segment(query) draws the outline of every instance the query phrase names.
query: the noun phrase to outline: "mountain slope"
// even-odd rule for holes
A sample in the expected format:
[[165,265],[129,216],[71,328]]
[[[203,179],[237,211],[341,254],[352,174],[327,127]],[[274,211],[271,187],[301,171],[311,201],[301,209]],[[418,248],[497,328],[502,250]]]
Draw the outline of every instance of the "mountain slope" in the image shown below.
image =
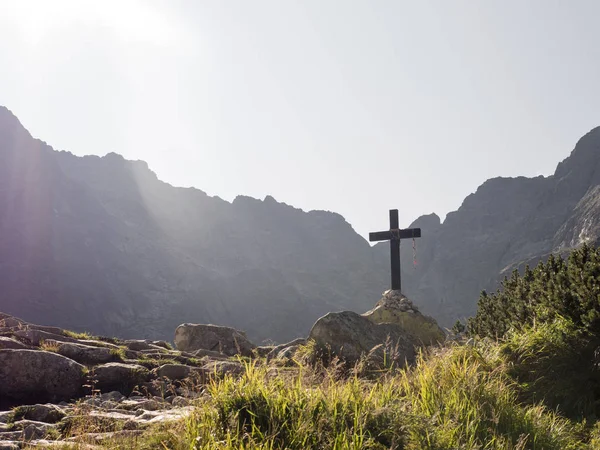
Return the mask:
[[499,280],[514,267],[519,267],[528,262],[534,263],[552,252],[563,252],[586,241],[597,244],[600,234],[600,128],[596,128],[581,138],[570,156],[560,163],[552,176],[531,178],[497,178],[486,181],[475,193],[467,197],[457,211],[449,214],[444,222],[430,234],[426,247],[428,252],[418,274],[407,284],[409,297],[422,299],[425,304],[422,310],[437,315],[447,326],[456,318],[472,315],[475,311],[475,302],[481,289],[495,289]]
[[[171,331],[182,322],[217,323],[247,330],[250,339],[281,341],[304,335],[318,317],[330,311],[367,309],[389,285],[389,247],[386,242],[371,247],[339,214],[321,211],[305,212],[267,197],[263,201],[241,196],[230,203],[194,188],[176,188],[159,180],[143,161],[127,161],[119,155],[77,157],[67,152],[58,152],[31,136],[11,112],[0,106],[0,310],[31,321],[125,337],[171,338]],[[600,233],[600,127],[582,137],[569,157],[559,164],[553,176],[530,178],[497,178],[486,181],[442,222],[436,214],[420,217],[411,225],[423,228],[423,237],[417,240],[417,267],[413,269],[411,242],[402,243],[403,288],[424,313],[433,315],[445,326],[474,313],[480,289],[494,289],[506,271],[540,259],[554,251],[565,251],[585,241],[597,243]]]
[[0,304],[6,312],[32,320],[42,320],[62,326],[88,329],[105,334],[170,338],[175,325],[187,321],[225,324],[248,330],[252,339],[287,339],[306,333],[316,318],[330,310],[367,308],[385,285],[385,273],[373,277],[370,246],[337,214],[319,211],[305,213],[268,197],[263,201],[239,196],[232,204],[194,189],[175,188],[158,180],[143,162],[127,161],[117,155],[77,157],[67,152],[56,152],[42,142],[32,138],[8,110],[0,108],[0,232]]

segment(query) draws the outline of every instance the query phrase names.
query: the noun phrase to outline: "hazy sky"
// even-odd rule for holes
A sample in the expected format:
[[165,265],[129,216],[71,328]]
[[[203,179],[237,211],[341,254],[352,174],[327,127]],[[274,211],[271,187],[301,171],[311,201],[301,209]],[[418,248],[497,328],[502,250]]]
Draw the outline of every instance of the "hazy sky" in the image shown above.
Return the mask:
[[548,174],[568,155],[579,137],[600,123],[600,1],[448,1],[250,0],[204,1],[116,1],[0,0],[0,103],[12,110],[32,133],[55,147],[80,155],[118,152],[130,159],[145,159],[161,179],[178,186],[193,186],[231,201],[238,193],[262,198],[267,194],[300,208],[338,211],[362,234],[387,227],[387,208],[400,208],[400,225],[406,225],[423,213],[436,212],[442,216],[459,207],[463,199],[488,177]]

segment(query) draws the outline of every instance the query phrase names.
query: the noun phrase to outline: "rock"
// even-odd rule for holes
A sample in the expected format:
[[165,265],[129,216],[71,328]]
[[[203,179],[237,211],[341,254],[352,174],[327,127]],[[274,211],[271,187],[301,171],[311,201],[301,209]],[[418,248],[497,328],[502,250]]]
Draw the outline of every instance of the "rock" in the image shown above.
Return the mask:
[[14,409],[14,420],[18,420],[23,419],[51,424],[59,422],[66,416],[66,413],[58,406],[51,404],[35,404],[37,405],[20,406]]
[[95,365],[107,363],[118,359],[118,355],[111,353],[111,349],[103,347],[97,347],[74,343],[67,343],[50,340],[44,342],[48,344],[57,346],[56,352],[61,355],[69,358],[82,364],[89,365]]
[[117,363],[107,363],[94,368],[94,375],[97,381],[96,387],[102,391],[118,391],[124,394],[129,394],[135,386],[140,384],[147,380],[149,375],[149,370],[140,365]]
[[221,377],[228,375],[232,375],[236,376],[242,374],[245,370],[242,364],[236,361],[210,361],[203,366],[202,369],[207,376],[214,375]]
[[275,358],[275,359],[280,360],[288,360],[294,357],[294,356],[300,345],[291,345],[280,350],[277,354]]
[[0,327],[23,327],[28,324],[27,323],[21,319],[0,312]]
[[176,396],[172,401],[172,405],[175,407],[183,407],[188,406],[191,404],[191,400],[185,397],[181,396]]
[[178,364],[166,364],[159,367],[156,371],[157,377],[162,378],[167,378],[171,380],[181,380],[189,377],[193,371],[198,371],[198,368],[191,367],[186,365]]
[[264,346],[259,346],[254,349],[255,352],[258,357],[266,357],[277,347],[273,345],[266,345]]
[[163,348],[167,350],[172,350],[172,347],[166,341],[162,340],[158,340],[156,341],[152,341],[151,344],[155,346]]
[[226,355],[231,356],[240,354],[244,356],[252,356],[252,350],[256,347],[247,338],[244,332],[239,331],[229,327],[206,324],[182,324],[176,329],[175,338],[175,344],[178,350],[189,352],[202,349],[212,351],[217,351]]
[[282,351],[289,348],[294,347],[294,351],[301,345],[306,345],[307,340],[303,338],[299,338],[290,342],[273,347],[267,355],[268,360],[275,358],[279,358],[281,353],[281,357],[283,357],[285,353],[289,353],[289,351],[282,353]]
[[120,431],[109,432],[99,433],[86,433],[69,439],[70,442],[89,442],[100,445],[105,444],[113,444],[121,439],[130,439],[141,435],[144,432],[141,430],[122,430]]
[[134,351],[161,350],[165,350],[162,348],[154,345],[144,340],[125,340],[124,345],[130,350]]
[[0,397],[4,396],[17,400],[54,401],[68,400],[77,397],[81,390],[83,380],[84,367],[72,360],[57,354],[35,350],[8,350],[0,350]]
[[198,358],[209,357],[212,359],[226,359],[230,358],[228,356],[218,352],[203,349],[199,349],[199,350],[194,351],[190,354],[190,357]]
[[104,393],[100,396],[103,401],[109,401],[118,403],[126,399],[124,395],[117,391],[112,391],[110,392]]
[[21,430],[23,438],[28,441],[36,439],[41,439],[47,437],[51,429],[52,430],[56,430],[56,425],[33,421],[31,420],[21,420],[13,423],[13,430]]
[[[328,314],[318,319],[310,331],[309,338],[315,341],[319,349],[327,354],[331,351],[331,356],[338,356],[349,365],[354,365],[364,355],[370,355],[371,361],[377,364],[382,363],[384,356],[384,352],[388,352],[387,359],[393,359],[397,365],[403,365],[405,360],[410,361],[414,360],[415,353],[414,348],[415,344],[410,334],[397,325],[385,323],[379,324],[373,322],[366,317],[350,311],[342,311]],[[390,348],[385,348],[386,341],[390,343]]]
[[0,435],[0,450],[19,450],[20,446],[12,441],[6,440],[2,440],[2,438]]
[[415,344],[420,345],[433,345],[445,342],[445,334],[434,319],[430,317],[422,315],[408,298],[398,291],[387,290],[374,308],[362,315],[375,324],[395,324],[399,326],[406,332],[413,336]]
[[5,337],[0,337],[0,349],[29,349],[30,347],[18,341],[11,338]]
[[43,341],[51,340],[61,342],[68,342],[73,343],[78,341],[72,338],[51,333],[45,331],[30,329],[25,330],[21,330],[14,332],[14,335],[22,339],[27,342],[31,345],[36,346],[40,346]]
[[117,345],[111,343],[98,340],[90,339],[78,339],[77,343],[90,346],[97,347],[102,347],[112,349],[118,349],[122,348]]

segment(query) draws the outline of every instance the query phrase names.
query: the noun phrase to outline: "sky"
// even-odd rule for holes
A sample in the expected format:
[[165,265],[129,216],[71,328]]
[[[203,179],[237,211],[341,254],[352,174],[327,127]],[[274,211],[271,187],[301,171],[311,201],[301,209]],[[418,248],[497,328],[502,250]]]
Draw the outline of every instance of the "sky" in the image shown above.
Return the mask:
[[257,0],[199,1],[109,0],[0,0],[0,104],[10,108],[34,136],[77,155],[119,153],[129,159],[144,159],[161,179],[176,186],[192,186],[230,201],[240,194],[263,199],[267,195],[305,210],[319,209],[339,212],[362,235],[387,228],[388,209],[398,208],[401,226],[407,226],[420,215],[436,212],[443,218],[489,177],[552,175],[557,163],[567,157],[580,137],[600,123],[600,2],[535,0],[453,1]]

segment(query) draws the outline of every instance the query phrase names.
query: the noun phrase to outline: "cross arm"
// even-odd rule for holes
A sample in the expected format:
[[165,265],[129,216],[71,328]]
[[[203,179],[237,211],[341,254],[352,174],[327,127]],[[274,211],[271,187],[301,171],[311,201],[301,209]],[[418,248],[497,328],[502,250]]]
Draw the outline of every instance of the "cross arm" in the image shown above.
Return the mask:
[[421,238],[421,228],[413,228],[411,229],[398,229],[386,231],[376,232],[369,233],[369,242],[383,241],[393,239],[398,239]]

